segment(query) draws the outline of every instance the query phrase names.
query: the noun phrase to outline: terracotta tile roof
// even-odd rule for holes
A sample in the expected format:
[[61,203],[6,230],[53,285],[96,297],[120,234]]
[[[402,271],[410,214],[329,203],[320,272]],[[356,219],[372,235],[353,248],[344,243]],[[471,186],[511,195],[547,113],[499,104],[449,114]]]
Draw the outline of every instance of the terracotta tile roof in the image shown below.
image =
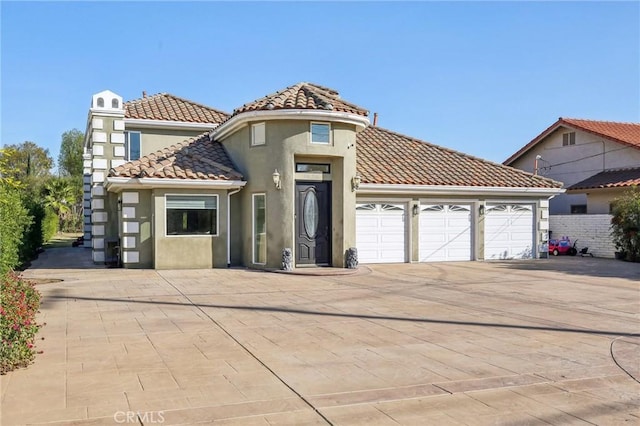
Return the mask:
[[195,123],[213,123],[218,124],[227,119],[229,114],[204,105],[199,104],[167,93],[160,93],[155,95],[150,96],[130,101],[124,103],[125,113],[125,118],[188,122]]
[[199,136],[174,145],[125,164],[110,170],[109,177],[150,178],[163,178],[205,180],[241,180],[243,175],[234,169],[234,165],[223,146],[217,142],[211,141],[208,132]]
[[508,165],[513,162],[536,145],[557,128],[562,126],[584,131],[640,150],[640,123],[635,123],[604,121],[568,118],[561,117],[553,124],[522,148],[502,163]]
[[612,188],[618,188],[627,187],[635,185],[640,185],[640,168],[624,168],[620,169],[605,170],[567,188],[568,191],[574,190],[587,189]]
[[366,116],[369,112],[365,109],[341,99],[338,92],[332,89],[311,83],[302,82],[246,104],[234,110],[234,115],[249,111],[267,110],[300,109],[325,110],[343,112]]
[[562,188],[562,183],[465,154],[393,132],[382,128],[370,126],[357,135],[357,169],[362,179],[362,183],[429,185],[455,186]]

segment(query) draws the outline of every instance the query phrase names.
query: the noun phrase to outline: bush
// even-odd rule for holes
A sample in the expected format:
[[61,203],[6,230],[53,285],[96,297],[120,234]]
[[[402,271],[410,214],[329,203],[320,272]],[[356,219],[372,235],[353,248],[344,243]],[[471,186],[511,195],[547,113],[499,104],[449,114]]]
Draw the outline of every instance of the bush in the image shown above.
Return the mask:
[[58,217],[53,209],[48,206],[45,210],[44,218],[42,223],[42,227],[43,241],[46,242],[55,236],[58,230]]
[[40,305],[40,294],[32,283],[12,272],[3,275],[0,293],[0,375],[15,369],[26,366],[35,358],[34,339],[40,326],[34,321]]
[[20,260],[23,265],[36,257],[38,249],[42,246],[44,241],[43,236],[43,223],[45,216],[45,208],[41,201],[32,196],[26,196],[24,202],[24,203],[29,215],[32,219],[30,226],[25,231],[23,237],[23,241],[20,252]]
[[612,214],[611,225],[613,241],[617,249],[624,254],[625,260],[636,262],[640,262],[640,191],[638,187],[634,186],[622,196],[615,200]]
[[2,276],[8,271],[20,265],[23,252],[23,237],[25,232],[31,224],[32,221],[23,203],[22,197],[19,189],[0,179],[0,276]]

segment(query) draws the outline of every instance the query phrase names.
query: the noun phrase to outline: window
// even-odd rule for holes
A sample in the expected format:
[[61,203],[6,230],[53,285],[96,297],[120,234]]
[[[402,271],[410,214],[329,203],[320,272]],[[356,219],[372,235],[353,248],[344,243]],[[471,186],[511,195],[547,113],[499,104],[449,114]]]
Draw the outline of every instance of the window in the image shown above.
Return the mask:
[[200,196],[190,195],[166,195],[166,235],[217,235],[217,206],[218,202],[217,195]]
[[125,132],[125,140],[126,160],[131,161],[136,160],[140,158],[141,142],[141,136],[140,132]]
[[315,172],[330,173],[330,164],[303,163],[296,163],[296,172]]
[[563,146],[575,145],[575,132],[572,132],[568,133],[564,133],[563,136]]
[[117,108],[115,109],[119,108],[119,104],[118,99],[114,98],[113,100],[112,98],[112,108]]
[[103,108],[104,106],[104,99],[101,97],[100,96],[97,100],[97,107]]
[[587,212],[587,205],[571,205],[571,214],[586,214]]
[[253,263],[258,264],[265,264],[267,251],[266,250],[266,194],[253,194]]
[[330,137],[330,125],[326,123],[311,123],[311,143],[324,144],[331,144]]
[[251,127],[251,146],[263,145],[266,143],[265,128],[265,123],[263,122],[261,123],[253,124]]

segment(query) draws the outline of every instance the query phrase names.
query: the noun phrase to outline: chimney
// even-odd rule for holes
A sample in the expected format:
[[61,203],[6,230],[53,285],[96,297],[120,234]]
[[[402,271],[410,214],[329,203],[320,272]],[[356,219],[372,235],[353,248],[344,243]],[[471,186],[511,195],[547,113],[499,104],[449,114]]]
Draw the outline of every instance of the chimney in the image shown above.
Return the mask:
[[147,95],[146,91],[143,90],[142,93],[142,97],[145,98],[147,97]]
[[375,128],[377,125],[378,117],[378,113],[376,112],[374,112],[373,125]]

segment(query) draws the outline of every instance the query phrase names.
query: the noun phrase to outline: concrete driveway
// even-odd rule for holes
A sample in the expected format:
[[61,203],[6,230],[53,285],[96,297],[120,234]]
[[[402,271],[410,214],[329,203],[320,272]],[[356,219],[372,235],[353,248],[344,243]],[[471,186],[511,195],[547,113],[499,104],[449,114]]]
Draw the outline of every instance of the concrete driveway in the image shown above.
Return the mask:
[[40,320],[45,323],[38,346],[43,352],[29,368],[2,376],[2,425],[33,423],[90,424],[184,424],[211,423],[229,425],[315,424],[518,425],[640,424],[640,338],[628,336],[640,331],[640,265],[604,259],[564,258],[525,262],[377,265],[361,269],[358,274],[338,276],[302,276],[241,270],[141,271],[116,269],[72,269],[60,259],[87,254],[85,249],[52,249],[24,275],[36,278],[61,278],[65,281],[38,286],[44,296]]

